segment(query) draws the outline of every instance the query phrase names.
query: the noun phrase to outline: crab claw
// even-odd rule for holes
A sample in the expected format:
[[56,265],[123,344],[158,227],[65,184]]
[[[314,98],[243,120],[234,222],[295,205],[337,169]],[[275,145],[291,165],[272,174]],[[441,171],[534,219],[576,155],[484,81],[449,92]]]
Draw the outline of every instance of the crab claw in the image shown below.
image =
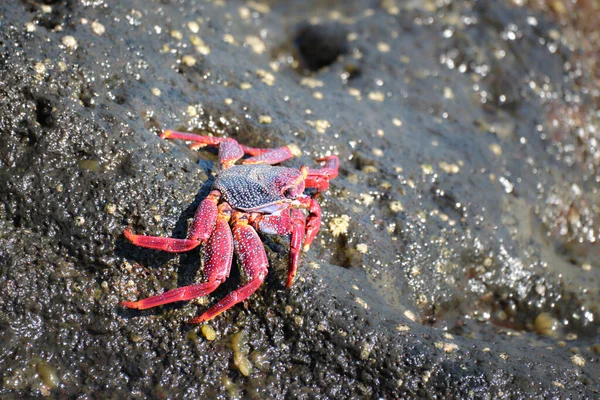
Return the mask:
[[329,187],[329,181],[337,177],[339,168],[339,158],[335,155],[332,155],[317,159],[318,162],[325,162],[325,167],[315,169],[309,168],[305,183],[307,188],[314,188],[318,191],[326,191]]

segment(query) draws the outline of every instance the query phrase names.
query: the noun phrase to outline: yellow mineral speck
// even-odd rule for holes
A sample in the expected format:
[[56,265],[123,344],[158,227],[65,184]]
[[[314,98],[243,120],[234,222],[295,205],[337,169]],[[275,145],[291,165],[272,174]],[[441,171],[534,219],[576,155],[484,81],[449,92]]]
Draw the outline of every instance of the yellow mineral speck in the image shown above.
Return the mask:
[[104,210],[107,214],[112,215],[114,215],[117,209],[117,207],[115,204],[111,203],[107,203],[104,208]]
[[36,26],[35,24],[31,22],[28,22],[24,24],[26,32],[30,32],[29,33],[37,31],[36,30]]
[[549,2],[550,8],[557,14],[562,17],[564,17],[569,12],[564,2],[555,0]]
[[206,55],[210,54],[210,49],[200,37],[196,35],[191,35],[190,38],[191,43],[194,45],[197,52],[203,55]]
[[377,45],[378,52],[379,51],[383,53],[388,53],[390,50],[390,46],[388,43],[382,42],[378,42]]
[[301,79],[300,84],[308,87],[314,89],[314,88],[323,87],[324,84],[323,81],[313,78],[309,77],[305,77]]
[[454,94],[451,88],[449,87],[444,87],[443,92],[443,96],[447,99],[452,99],[454,98]]
[[230,98],[226,98],[225,97],[224,102],[227,105],[231,105],[233,102],[234,101]]
[[347,215],[340,215],[342,216],[332,218],[328,223],[329,229],[333,237],[337,237],[343,234],[347,233],[349,225],[350,217]]
[[294,321],[297,326],[302,326],[304,321],[304,318],[302,316],[296,315],[298,316],[294,316]]
[[397,118],[395,118],[392,120],[393,124],[394,125],[398,127],[401,127],[403,124],[401,120]]
[[238,86],[243,90],[247,90],[252,88],[252,84],[251,84],[247,82],[243,82]]
[[177,40],[181,40],[183,37],[183,35],[181,31],[177,30],[171,30],[170,32],[170,36],[175,39]]
[[564,385],[561,383],[557,381],[553,381],[552,384],[557,387],[562,388],[564,388]]
[[191,67],[195,65],[197,61],[195,57],[191,55],[184,55],[181,59],[182,64]]
[[272,117],[267,115],[260,115],[259,118],[259,123],[264,124],[270,124],[272,121]]
[[315,99],[322,100],[323,98],[323,94],[321,92],[317,91],[315,91],[314,93],[313,91],[313,96]]
[[368,245],[364,243],[360,243],[356,245],[356,249],[359,253],[364,254],[366,254],[368,251]]
[[195,21],[189,21],[187,25],[189,30],[193,33],[198,33],[200,29],[200,28],[199,24]]
[[159,96],[161,95],[161,90],[157,88],[152,88],[151,91],[152,94],[158,97]]
[[375,198],[374,196],[366,193],[361,193],[360,196],[360,201],[363,205],[368,206],[372,204]]
[[439,342],[435,342],[434,345],[437,348],[442,350],[446,353],[451,353],[458,349],[458,347],[456,344],[452,343]]
[[460,168],[457,164],[444,162],[439,162],[438,165],[440,169],[449,174],[455,174],[459,172]]
[[559,326],[559,321],[555,318],[548,312],[542,312],[537,315],[534,321],[534,329],[538,334],[546,336],[551,336],[555,335],[557,330]]
[[501,146],[497,144],[494,143],[489,145],[489,150],[494,154],[497,156],[501,156],[503,152]]
[[270,12],[270,7],[268,4],[256,1],[251,0],[247,2],[248,7],[249,7],[260,13],[261,13],[265,14]]
[[68,49],[70,50],[74,50],[78,47],[78,43],[76,39],[72,36],[68,35],[66,36],[64,36],[61,41],[64,46]]
[[591,271],[592,267],[592,265],[588,262],[584,262],[581,266],[582,270],[587,272]]
[[379,91],[374,91],[376,92],[369,92],[368,97],[370,100],[379,102],[383,102],[385,99],[385,95],[384,93]]
[[359,297],[355,297],[355,302],[365,309],[367,309],[369,308],[367,302],[362,299]]
[[39,74],[43,74],[46,70],[46,69],[45,65],[41,62],[37,62],[34,66],[34,68],[35,72]]
[[355,88],[350,88],[349,87],[348,92],[351,96],[358,98],[356,99],[359,100],[362,98],[360,90],[359,90]]
[[405,64],[409,64],[411,60],[409,56],[404,55],[400,57],[400,61]]
[[245,45],[251,47],[254,53],[261,54],[266,51],[266,46],[262,40],[259,37],[255,36],[247,36],[245,39]]
[[275,77],[272,73],[267,71],[263,69],[259,69],[256,71],[256,75],[260,77],[262,82],[269,86],[273,86],[275,82]]
[[390,210],[394,212],[400,212],[404,211],[403,205],[398,201],[391,201],[389,205]]
[[347,34],[347,39],[349,42],[357,40],[359,35],[355,32],[351,32]]
[[379,137],[383,137],[385,136],[385,132],[381,129],[378,129],[376,132]]
[[374,346],[373,344],[367,341],[365,341],[362,346],[361,348],[360,355],[360,359],[363,360],[367,360],[369,357]]
[[238,44],[233,35],[229,34],[224,34],[223,37],[223,41],[229,44],[235,45],[239,45]]
[[378,148],[374,148],[372,151],[373,155],[380,157],[384,156],[384,154],[383,150]]
[[416,321],[416,315],[411,310],[408,310],[404,311],[403,315],[407,318],[412,321]]
[[381,0],[380,6],[390,15],[395,15],[399,14],[400,10],[398,6],[397,5],[396,0]]
[[329,122],[329,121],[321,119],[317,120],[313,120],[315,121],[310,120],[306,120],[306,123],[310,126],[314,128],[315,128],[318,133],[324,134],[329,127],[331,126]]
[[212,341],[216,339],[216,333],[212,326],[207,324],[208,325],[203,325],[201,329],[203,335],[207,340]]
[[312,110],[310,109],[306,109],[305,112],[307,115],[311,115],[312,114]]
[[252,364],[245,353],[239,352],[234,352],[234,364],[238,369],[244,376],[249,376],[252,370]]
[[421,167],[422,171],[425,175],[429,175],[433,174],[434,170],[433,171],[433,166],[430,164],[422,164]]
[[292,143],[292,144],[287,145],[288,150],[289,149],[293,156],[298,157],[299,157],[303,154],[302,153],[300,149],[296,144]]
[[197,110],[195,106],[191,105],[188,105],[186,109],[187,114],[191,117],[194,117],[198,115]]
[[396,326],[396,330],[399,332],[405,332],[410,331],[410,327],[404,324],[399,324]]
[[240,18],[245,20],[250,18],[251,16],[251,12],[249,8],[243,6],[238,8],[238,14],[240,17]]
[[401,173],[403,172],[403,168],[400,166],[395,165],[394,167],[394,171],[397,173]]
[[584,367],[586,363],[585,359],[580,355],[578,354],[571,356],[571,362],[576,365],[580,367]]
[[500,353],[499,356],[501,359],[505,360],[505,361],[509,359],[509,355],[505,353]]
[[97,21],[92,21],[91,25],[90,23],[90,28],[91,28],[93,33],[100,36],[101,35],[105,33],[105,29],[104,25]]
[[53,7],[49,5],[41,5],[40,8],[43,13],[48,14],[52,13]]
[[42,382],[43,382],[44,386],[51,389],[56,387],[60,383],[60,379],[55,368],[51,365],[44,361],[40,361],[36,366],[36,371]]
[[362,170],[363,172],[368,174],[371,173],[376,173],[378,171],[376,167],[372,165],[367,165],[362,168]]

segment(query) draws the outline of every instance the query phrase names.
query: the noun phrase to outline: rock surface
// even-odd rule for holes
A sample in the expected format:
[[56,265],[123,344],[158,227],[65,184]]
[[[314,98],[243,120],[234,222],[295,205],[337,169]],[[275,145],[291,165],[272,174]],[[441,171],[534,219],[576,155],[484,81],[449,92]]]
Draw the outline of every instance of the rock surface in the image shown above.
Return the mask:
[[[599,396],[599,205],[598,82],[581,35],[560,22],[561,2],[552,2],[555,14],[502,1],[267,1],[60,1],[0,3],[0,395],[5,399],[41,396],[107,398],[591,398]],[[120,233],[128,226],[143,234],[184,237],[194,209],[209,190],[216,157],[209,151],[192,152],[182,142],[161,140],[156,135],[166,128],[233,137],[248,145],[262,147],[296,143],[305,154],[287,165],[312,164],[314,158],[335,152],[342,161],[340,175],[320,200],[324,213],[323,226],[290,291],[284,287],[288,241],[284,238],[265,238],[272,269],[265,283],[250,300],[202,327],[184,324],[241,283],[237,273],[209,298],[140,312],[121,309],[119,302],[148,296],[201,279],[199,252],[176,256],[134,247]]]

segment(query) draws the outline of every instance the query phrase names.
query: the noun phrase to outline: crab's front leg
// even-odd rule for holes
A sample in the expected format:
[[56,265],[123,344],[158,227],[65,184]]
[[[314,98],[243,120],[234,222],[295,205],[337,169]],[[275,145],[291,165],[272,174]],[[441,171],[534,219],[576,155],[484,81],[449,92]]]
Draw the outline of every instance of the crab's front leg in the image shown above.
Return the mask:
[[171,290],[159,295],[132,302],[125,301],[121,303],[124,307],[136,309],[146,309],[175,302],[189,300],[207,295],[214,291],[229,275],[233,256],[233,240],[231,230],[228,223],[231,215],[231,208],[224,202],[219,208],[219,212],[215,227],[206,244],[205,253],[204,273],[205,283],[186,286]]
[[268,272],[268,259],[263,244],[255,230],[249,225],[244,213],[234,212],[232,226],[235,251],[240,264],[244,271],[248,280],[246,284],[230,293],[216,304],[200,316],[187,321],[192,324],[197,324],[211,319],[244,300],[253,294],[260,286],[264,280]]
[[308,215],[306,218],[306,228],[303,251],[308,251],[320,229],[321,223],[321,208],[318,202],[310,196],[302,196],[297,198],[293,206],[306,209],[308,210]]

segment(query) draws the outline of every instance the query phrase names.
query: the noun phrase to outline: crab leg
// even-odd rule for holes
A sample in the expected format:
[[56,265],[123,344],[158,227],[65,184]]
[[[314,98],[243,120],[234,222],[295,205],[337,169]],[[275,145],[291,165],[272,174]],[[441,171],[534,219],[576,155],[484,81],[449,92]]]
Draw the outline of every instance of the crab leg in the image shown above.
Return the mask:
[[195,142],[189,147],[194,150],[207,146],[220,146],[219,157],[220,162],[227,167],[231,166],[234,162],[241,158],[245,154],[253,157],[243,161],[244,164],[277,164],[300,154],[298,147],[294,145],[286,146],[277,149],[259,148],[254,148],[242,145],[233,139],[227,138],[204,136],[192,133],[171,131],[172,130],[166,130],[159,136],[163,139],[178,139],[191,141]]
[[248,281],[246,284],[230,293],[215,305],[200,316],[187,321],[192,324],[198,324],[211,319],[244,300],[253,294],[263,282],[268,272],[268,259],[262,243],[256,231],[250,226],[245,218],[243,220],[239,215],[233,217],[233,232],[235,251],[239,261],[247,277]]
[[141,235],[134,234],[128,229],[124,230],[124,234],[127,239],[137,246],[176,253],[181,252],[185,252],[193,249],[208,239],[214,227],[217,216],[217,204],[221,195],[219,191],[213,190],[200,204],[195,214],[188,238],[182,239]]
[[231,230],[228,224],[230,216],[230,208],[220,211],[215,228],[206,245],[206,261],[204,266],[205,282],[201,284],[190,285],[171,290],[159,295],[132,302],[125,301],[121,303],[124,307],[138,309],[146,309],[170,303],[189,300],[207,295],[212,292],[229,276],[230,272],[233,254],[233,242]]
[[307,178],[306,176],[305,184],[307,188],[315,188],[319,191],[327,190],[329,186],[329,181],[337,177],[339,166],[339,158],[335,155],[329,156],[317,159],[318,162],[325,162],[325,167],[316,169],[309,168]]
[[292,209],[287,212],[283,212],[280,214],[275,214],[267,215],[256,213],[250,215],[250,224],[264,234],[284,235],[291,234],[290,239],[290,247],[289,258],[288,275],[286,283],[287,288],[291,286],[297,271],[298,263],[301,250],[305,235],[305,227],[306,219],[302,211],[298,209]]
[[303,251],[308,251],[310,247],[320,228],[321,222],[321,208],[318,202],[311,197],[307,196],[305,197],[299,197],[296,199],[299,203],[300,207],[308,209],[309,214],[306,219],[306,228],[304,242]]
[[296,156],[300,156],[301,152],[299,148],[293,144],[274,149],[270,149],[267,151],[242,161],[242,164],[277,164],[287,160]]

